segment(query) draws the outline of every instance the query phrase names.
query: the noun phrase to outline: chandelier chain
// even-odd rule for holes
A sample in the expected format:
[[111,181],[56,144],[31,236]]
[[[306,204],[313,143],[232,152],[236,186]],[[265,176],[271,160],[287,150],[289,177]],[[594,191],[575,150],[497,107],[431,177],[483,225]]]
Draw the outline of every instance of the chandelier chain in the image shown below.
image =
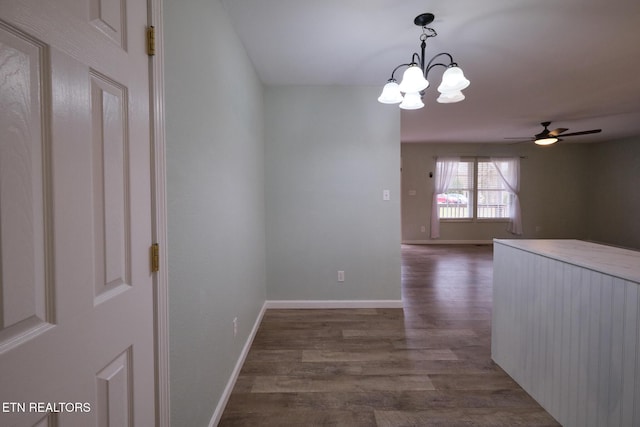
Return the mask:
[[[423,32],[420,37],[420,41],[424,41],[428,38],[437,36],[437,32],[433,29],[428,27],[423,27],[422,26]],[[427,30],[430,31],[430,34],[427,34],[426,32]]]

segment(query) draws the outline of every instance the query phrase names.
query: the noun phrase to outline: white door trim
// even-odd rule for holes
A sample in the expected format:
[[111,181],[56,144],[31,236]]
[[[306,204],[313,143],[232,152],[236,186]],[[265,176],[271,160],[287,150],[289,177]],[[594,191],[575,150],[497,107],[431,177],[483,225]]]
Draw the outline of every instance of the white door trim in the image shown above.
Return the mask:
[[155,26],[155,55],[150,57],[151,105],[150,109],[151,117],[152,157],[152,233],[153,241],[159,244],[160,250],[160,269],[155,275],[154,280],[155,292],[154,296],[155,348],[156,384],[156,427],[170,427],[169,352],[168,299],[167,216],[166,189],[166,159],[164,103],[164,92],[163,20],[162,5],[162,0],[148,0],[149,14],[149,25]]

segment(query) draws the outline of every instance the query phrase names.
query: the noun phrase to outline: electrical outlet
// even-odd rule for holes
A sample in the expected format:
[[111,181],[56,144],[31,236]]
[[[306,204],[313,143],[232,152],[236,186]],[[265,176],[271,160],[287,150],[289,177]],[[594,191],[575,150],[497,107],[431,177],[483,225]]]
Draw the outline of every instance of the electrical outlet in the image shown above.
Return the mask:
[[345,272],[343,271],[338,271],[338,282],[344,282],[345,280]]
[[233,322],[233,334],[235,338],[237,336],[238,328],[238,318],[236,317],[234,317]]
[[390,190],[385,190],[387,189],[383,190],[383,200],[385,201],[389,201],[390,199]]

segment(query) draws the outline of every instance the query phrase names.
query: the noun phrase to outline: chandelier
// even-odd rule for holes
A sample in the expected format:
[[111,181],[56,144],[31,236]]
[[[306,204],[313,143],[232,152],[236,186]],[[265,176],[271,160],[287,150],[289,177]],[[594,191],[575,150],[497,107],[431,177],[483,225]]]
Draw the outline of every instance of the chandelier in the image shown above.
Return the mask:
[[[423,31],[420,37],[421,45],[421,54],[413,53],[411,62],[399,65],[391,72],[391,77],[384,87],[378,101],[385,104],[393,104],[400,103],[399,108],[410,110],[423,108],[422,98],[425,89],[430,85],[427,79],[429,73],[434,67],[441,66],[447,69],[443,73],[441,84],[436,88],[441,95],[436,99],[440,103],[455,103],[465,99],[462,90],[469,86],[470,82],[464,75],[462,70],[449,53],[444,52],[436,55],[425,65],[425,57],[426,39],[437,36],[436,31],[426,26],[434,20],[434,15],[430,13],[424,13],[414,18],[414,24],[421,27]],[[407,67],[399,84],[394,76],[397,70],[403,67]],[[448,59],[448,63],[437,62],[442,60]]]

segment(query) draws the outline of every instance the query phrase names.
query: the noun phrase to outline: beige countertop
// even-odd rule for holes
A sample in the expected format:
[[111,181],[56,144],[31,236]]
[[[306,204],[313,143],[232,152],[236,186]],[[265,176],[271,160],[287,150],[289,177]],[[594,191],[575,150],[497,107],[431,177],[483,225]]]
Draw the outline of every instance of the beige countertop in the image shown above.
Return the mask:
[[589,269],[600,272],[640,284],[640,251],[636,251],[579,240],[559,239],[494,239],[494,243],[508,246]]

